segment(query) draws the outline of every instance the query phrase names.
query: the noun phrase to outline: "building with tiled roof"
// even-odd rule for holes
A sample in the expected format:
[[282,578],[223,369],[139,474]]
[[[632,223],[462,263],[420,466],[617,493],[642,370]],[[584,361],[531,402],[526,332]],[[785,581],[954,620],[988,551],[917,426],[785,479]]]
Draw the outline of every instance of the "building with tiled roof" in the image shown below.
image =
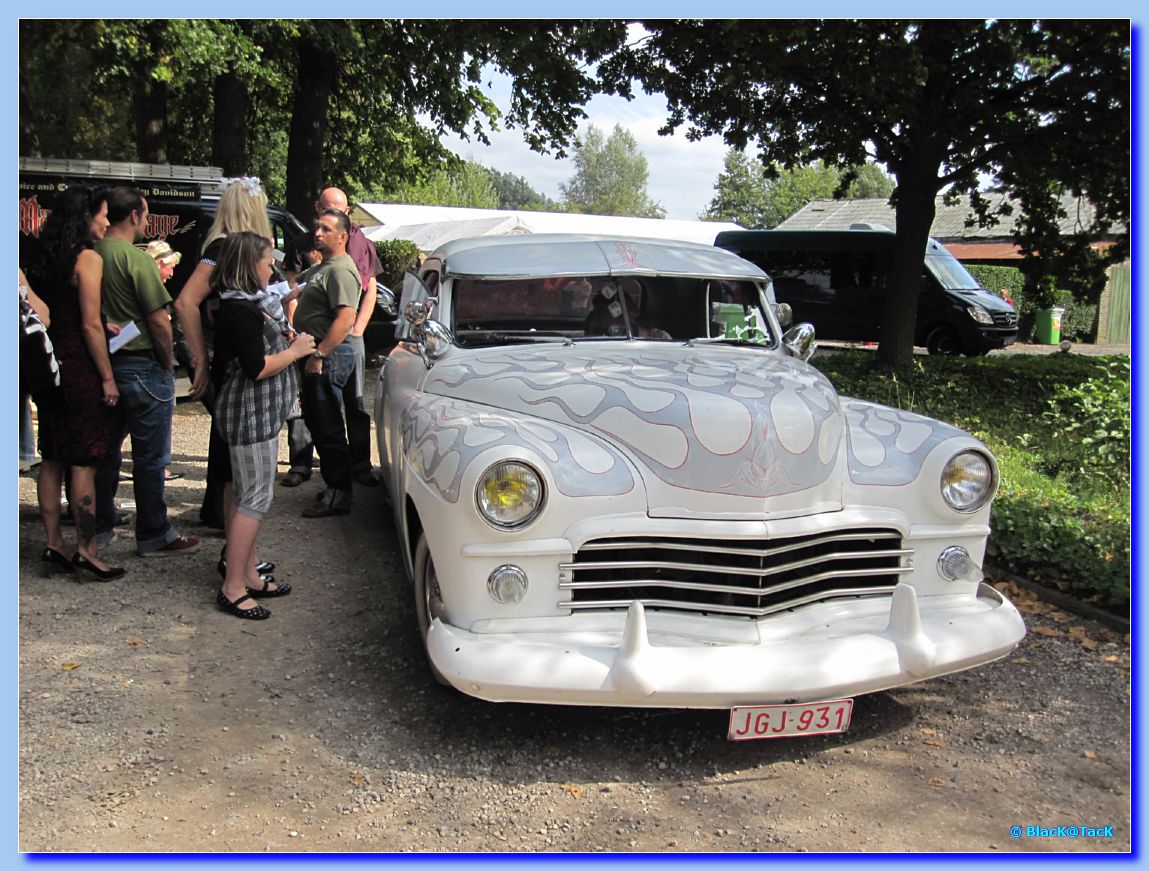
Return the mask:
[[[940,195],[936,201],[935,217],[929,235],[942,242],[953,255],[964,262],[995,263],[1005,260],[1018,260],[1022,256],[1010,237],[1018,213],[1001,217],[996,225],[984,228],[967,223],[973,214],[966,197],[957,204],[947,205]],[[848,229],[851,224],[860,223],[882,225],[896,230],[895,211],[884,197],[859,199],[822,199],[812,201],[776,228],[784,230]],[[1061,202],[1067,216],[1061,222],[1061,233],[1066,236],[1081,231],[1093,222],[1094,209],[1086,200],[1066,194]],[[997,209],[1006,197],[1000,193],[987,193],[991,213]],[[1113,234],[1096,239],[1097,243],[1112,242],[1117,236],[1116,229]]]

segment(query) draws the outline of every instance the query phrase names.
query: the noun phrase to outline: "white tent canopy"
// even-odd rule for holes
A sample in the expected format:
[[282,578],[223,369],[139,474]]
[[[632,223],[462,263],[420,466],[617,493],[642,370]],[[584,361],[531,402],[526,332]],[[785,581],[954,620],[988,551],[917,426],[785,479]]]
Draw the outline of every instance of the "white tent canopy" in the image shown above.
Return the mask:
[[453,239],[476,236],[543,233],[582,234],[599,234],[666,239],[712,244],[719,231],[744,229],[735,223],[671,220],[564,213],[480,209],[416,205],[359,203],[353,211],[352,218],[363,227],[365,235],[373,241],[388,239],[406,239],[415,242],[426,254]]

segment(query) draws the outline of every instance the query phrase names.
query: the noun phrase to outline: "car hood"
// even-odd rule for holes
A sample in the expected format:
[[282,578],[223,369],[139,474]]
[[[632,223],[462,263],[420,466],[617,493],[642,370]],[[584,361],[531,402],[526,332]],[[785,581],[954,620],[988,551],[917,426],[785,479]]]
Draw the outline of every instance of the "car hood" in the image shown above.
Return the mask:
[[991,313],[1013,313],[1015,309],[1011,304],[992,292],[984,289],[954,289],[949,292],[957,294],[968,301],[979,305]]
[[644,482],[651,516],[745,518],[794,516],[841,509],[844,462],[843,414],[834,388],[817,370],[790,357],[763,349],[625,342],[503,348],[451,353],[430,370],[423,388],[429,394],[455,398],[573,427],[610,442],[630,459]]

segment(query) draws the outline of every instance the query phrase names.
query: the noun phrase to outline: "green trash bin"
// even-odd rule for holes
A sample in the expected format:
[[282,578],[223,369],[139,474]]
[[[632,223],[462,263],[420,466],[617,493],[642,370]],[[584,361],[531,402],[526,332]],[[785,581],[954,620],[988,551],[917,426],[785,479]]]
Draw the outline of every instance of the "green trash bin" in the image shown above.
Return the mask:
[[1036,341],[1040,344],[1052,345],[1060,343],[1061,319],[1065,309],[1058,307],[1048,308],[1036,311],[1035,332]]

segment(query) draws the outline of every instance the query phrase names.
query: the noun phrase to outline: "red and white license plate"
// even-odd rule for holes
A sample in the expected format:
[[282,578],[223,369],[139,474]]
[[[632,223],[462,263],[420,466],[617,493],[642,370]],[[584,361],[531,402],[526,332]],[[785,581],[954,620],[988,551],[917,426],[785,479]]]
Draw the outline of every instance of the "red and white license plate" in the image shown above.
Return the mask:
[[733,741],[840,733],[846,731],[850,723],[853,704],[853,699],[786,705],[738,706],[732,708],[728,733],[728,738]]

